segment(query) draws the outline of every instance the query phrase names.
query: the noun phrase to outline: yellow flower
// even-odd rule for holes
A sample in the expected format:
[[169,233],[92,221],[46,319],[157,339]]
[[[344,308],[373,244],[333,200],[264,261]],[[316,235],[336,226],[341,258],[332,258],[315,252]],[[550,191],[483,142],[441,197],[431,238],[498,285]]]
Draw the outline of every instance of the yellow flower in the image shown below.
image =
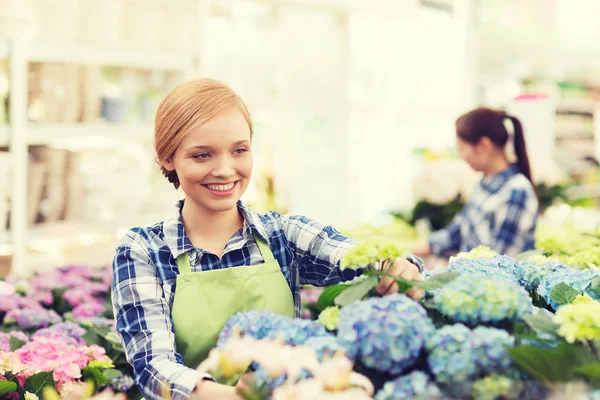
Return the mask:
[[586,293],[578,295],[577,296],[572,303],[573,304],[575,305],[580,304],[588,304],[596,302],[597,304],[597,301],[593,299]]
[[340,308],[335,306],[331,307],[328,307],[320,313],[317,321],[327,329],[331,331],[336,329],[339,323],[340,317],[339,318],[340,312]]
[[498,255],[498,253],[486,246],[481,245],[475,248],[474,248],[468,252],[459,252],[455,257],[450,257],[449,262],[451,263],[456,260],[462,258],[490,258],[494,257]]
[[570,343],[577,341],[583,341],[600,339],[600,302],[593,300],[589,300],[584,296],[578,296],[575,303],[560,307],[554,317],[554,322],[559,325],[558,334],[563,337]]

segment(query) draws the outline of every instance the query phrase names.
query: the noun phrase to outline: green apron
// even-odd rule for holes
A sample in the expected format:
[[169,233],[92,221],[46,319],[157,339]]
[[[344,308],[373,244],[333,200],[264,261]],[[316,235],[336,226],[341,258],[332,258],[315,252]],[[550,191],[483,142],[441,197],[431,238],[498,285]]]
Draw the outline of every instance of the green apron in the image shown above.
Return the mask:
[[237,312],[255,310],[268,310],[294,318],[295,310],[292,293],[278,263],[268,245],[261,239],[254,236],[264,260],[263,264],[235,267],[192,273],[188,253],[183,253],[177,259],[179,273],[177,277],[174,301],[171,315],[175,334],[177,350],[183,357],[184,364],[195,369],[208,355],[209,351],[214,347],[225,322]]

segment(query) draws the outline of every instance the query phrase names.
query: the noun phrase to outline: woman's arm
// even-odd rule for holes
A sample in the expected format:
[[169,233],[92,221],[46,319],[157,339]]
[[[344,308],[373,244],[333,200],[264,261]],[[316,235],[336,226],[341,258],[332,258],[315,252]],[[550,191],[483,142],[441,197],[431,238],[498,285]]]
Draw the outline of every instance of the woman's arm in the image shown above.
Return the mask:
[[[344,236],[334,228],[320,223],[303,216],[295,216],[281,215],[281,220],[285,236],[294,254],[294,260],[298,265],[301,282],[319,286],[325,286],[352,279],[361,274],[361,270],[356,271],[348,269],[341,271],[339,267],[342,256],[360,241]],[[416,267],[415,272],[423,271],[422,261],[412,255],[406,258]]]
[[188,398],[202,376],[193,369],[184,366],[182,357],[175,349],[175,340],[172,328],[169,305],[164,296],[162,282],[145,248],[136,239],[136,233],[130,233],[121,241],[113,262],[112,298],[117,330],[123,341],[127,360],[133,366],[135,382],[147,400],[162,400],[163,387],[170,391],[171,399],[176,400]]
[[426,250],[430,253],[425,255],[438,255],[436,256],[444,255],[451,252],[456,252],[460,249],[461,241],[461,225],[463,217],[461,211],[448,226],[440,230],[431,233],[428,239],[427,244],[422,246],[421,249],[417,248],[417,252],[420,250]]

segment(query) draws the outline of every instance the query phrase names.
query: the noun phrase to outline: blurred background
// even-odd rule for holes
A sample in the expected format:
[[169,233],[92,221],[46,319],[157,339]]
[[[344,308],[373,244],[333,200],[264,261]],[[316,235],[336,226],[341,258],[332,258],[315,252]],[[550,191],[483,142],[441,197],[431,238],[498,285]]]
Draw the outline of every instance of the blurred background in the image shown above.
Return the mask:
[[259,211],[269,210],[306,215],[359,237],[379,231],[411,241],[445,225],[466,201],[478,176],[456,158],[454,121],[461,114],[480,104],[502,109],[519,117],[524,125],[533,171],[543,201],[545,221],[599,226],[600,86],[600,2],[596,0],[47,0],[0,0],[0,276],[9,270],[20,275],[63,264],[110,264],[116,243],[129,227],[157,222],[165,218],[180,195],[160,174],[153,153],[153,120],[157,105],[172,87],[189,78],[203,76],[225,80],[246,100],[255,121],[255,173],[244,201]]

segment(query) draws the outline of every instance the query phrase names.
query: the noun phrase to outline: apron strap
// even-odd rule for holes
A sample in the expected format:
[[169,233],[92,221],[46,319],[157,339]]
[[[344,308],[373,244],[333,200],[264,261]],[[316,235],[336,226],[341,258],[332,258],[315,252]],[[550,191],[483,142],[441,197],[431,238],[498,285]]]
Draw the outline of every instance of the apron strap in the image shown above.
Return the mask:
[[182,274],[187,273],[191,273],[191,266],[189,256],[187,252],[184,252],[177,257],[177,264],[179,269],[179,273]]
[[263,257],[265,263],[276,261],[275,260],[274,256],[269,246],[262,238],[257,235],[253,235],[256,242]]

